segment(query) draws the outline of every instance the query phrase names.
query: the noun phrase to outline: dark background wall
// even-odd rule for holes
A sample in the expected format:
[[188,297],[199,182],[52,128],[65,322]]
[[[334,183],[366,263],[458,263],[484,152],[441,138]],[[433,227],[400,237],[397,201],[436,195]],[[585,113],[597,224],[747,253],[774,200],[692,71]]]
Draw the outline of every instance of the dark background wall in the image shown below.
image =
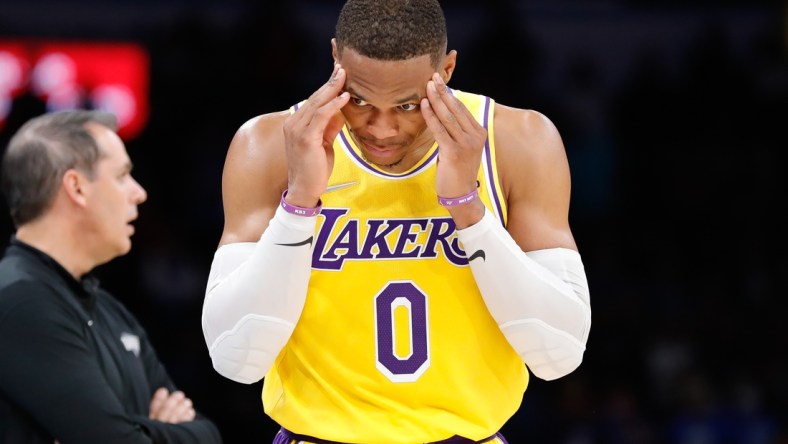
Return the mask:
[[[520,410],[503,429],[511,443],[788,443],[788,337],[782,300],[786,295],[785,176],[788,112],[788,6],[786,2],[742,1],[462,1],[444,1],[451,47],[460,52],[452,87],[487,94],[504,104],[540,110],[553,120],[563,135],[573,175],[571,222],[588,271],[594,317],[584,365],[570,376],[549,384],[533,378]],[[201,411],[215,419],[229,443],[270,442],[277,427],[261,412],[260,383],[248,387],[224,379],[212,370],[200,328],[201,302],[212,256],[222,228],[220,179],[226,149],[236,128],[251,116],[285,108],[306,97],[331,73],[330,40],[341,1],[291,0],[286,2],[183,0],[42,1],[0,0],[0,38],[46,38],[137,42],[149,50],[151,64],[150,117],[145,131],[127,143],[137,177],[151,195],[142,208],[132,253],[96,270],[104,283],[140,317],[172,375]],[[0,135],[0,147],[20,123],[43,109],[38,103],[18,101]],[[9,237],[13,227],[3,211],[0,237]]]

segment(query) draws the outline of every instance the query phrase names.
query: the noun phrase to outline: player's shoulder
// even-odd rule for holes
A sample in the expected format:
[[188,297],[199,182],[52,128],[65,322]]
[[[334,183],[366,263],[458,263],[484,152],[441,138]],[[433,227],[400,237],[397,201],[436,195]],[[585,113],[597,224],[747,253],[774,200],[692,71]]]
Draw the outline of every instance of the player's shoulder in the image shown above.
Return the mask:
[[495,128],[499,131],[517,136],[518,138],[535,139],[558,136],[558,131],[552,120],[542,113],[533,109],[517,108],[497,103],[495,110]]
[[260,189],[271,189],[273,193],[279,192],[286,187],[287,179],[287,171],[286,154],[283,127],[285,121],[290,114],[287,110],[256,116],[243,123],[238,129],[233,137],[227,152],[222,179],[225,207],[232,205],[232,199],[237,198],[244,202],[249,199],[249,195],[258,195]]
[[247,120],[239,127],[235,134],[233,142],[248,142],[253,141],[259,138],[270,139],[270,137],[278,135],[281,131],[285,121],[290,114],[287,110],[258,115]]
[[253,159],[262,159],[284,155],[284,138],[282,127],[289,114],[287,111],[277,112],[259,115],[245,121],[237,130],[232,138],[228,152],[228,161],[238,159],[243,163]]
[[511,107],[506,105],[496,104],[494,115],[495,129],[495,138],[496,150],[505,156],[509,155],[516,157],[524,156],[528,157],[537,156],[564,156],[565,152],[562,140],[558,130],[552,120],[542,113],[536,110]]

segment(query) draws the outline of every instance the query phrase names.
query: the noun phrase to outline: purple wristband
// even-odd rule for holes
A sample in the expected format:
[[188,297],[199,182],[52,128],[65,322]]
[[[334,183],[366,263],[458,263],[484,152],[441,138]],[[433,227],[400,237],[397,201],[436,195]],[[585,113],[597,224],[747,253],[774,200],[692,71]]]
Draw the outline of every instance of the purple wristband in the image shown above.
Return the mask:
[[438,196],[438,200],[439,204],[445,207],[451,207],[465,204],[471,202],[475,200],[479,197],[479,193],[478,188],[465,195],[459,197],[453,198],[445,198]]
[[312,208],[299,207],[294,205],[289,204],[285,199],[287,194],[287,190],[285,190],[282,195],[280,202],[280,206],[288,213],[300,216],[308,217],[312,217],[317,215],[321,212],[322,206],[322,200],[319,199],[316,207]]

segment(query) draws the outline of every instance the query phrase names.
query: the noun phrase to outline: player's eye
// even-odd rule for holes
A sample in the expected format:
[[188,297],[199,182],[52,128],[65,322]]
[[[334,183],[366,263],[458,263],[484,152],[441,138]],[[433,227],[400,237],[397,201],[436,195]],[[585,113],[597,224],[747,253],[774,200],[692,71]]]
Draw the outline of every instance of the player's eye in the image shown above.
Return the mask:
[[405,104],[399,105],[399,108],[404,111],[414,111],[418,109],[419,105],[415,103],[407,103],[409,104]]
[[357,106],[365,106],[369,104],[364,100],[357,97],[352,97],[351,100],[352,103]]

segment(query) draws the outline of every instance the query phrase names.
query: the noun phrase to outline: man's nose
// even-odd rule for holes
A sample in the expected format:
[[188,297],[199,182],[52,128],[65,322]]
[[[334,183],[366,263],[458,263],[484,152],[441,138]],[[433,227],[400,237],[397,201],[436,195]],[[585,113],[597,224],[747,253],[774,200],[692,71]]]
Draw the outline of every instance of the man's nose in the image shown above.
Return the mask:
[[134,183],[134,188],[132,196],[134,203],[138,205],[141,204],[147,200],[147,191],[134,179],[132,179]]
[[395,137],[398,133],[398,122],[395,114],[386,112],[376,111],[372,113],[368,122],[368,132],[374,137],[379,140]]

